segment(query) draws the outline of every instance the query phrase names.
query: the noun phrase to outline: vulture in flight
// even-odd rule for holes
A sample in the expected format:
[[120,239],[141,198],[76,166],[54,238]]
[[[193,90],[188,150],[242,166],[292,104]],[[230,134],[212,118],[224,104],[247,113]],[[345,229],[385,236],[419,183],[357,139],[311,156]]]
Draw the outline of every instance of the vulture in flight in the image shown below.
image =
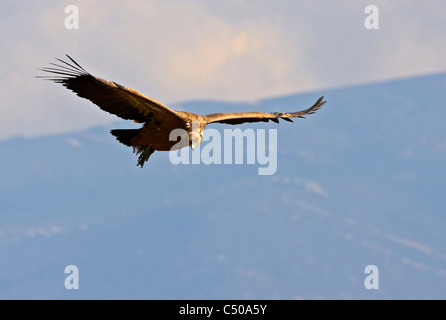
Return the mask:
[[[111,130],[111,134],[115,136],[118,141],[127,146],[132,147],[134,152],[139,156],[137,165],[142,167],[154,151],[164,151],[175,150],[189,146],[193,149],[201,143],[204,128],[210,123],[222,123],[234,125],[249,122],[265,122],[272,121],[278,123],[280,119],[292,122],[291,118],[304,118],[305,115],[313,113],[325,104],[322,97],[312,106],[305,110],[291,113],[277,112],[270,113],[256,112],[214,113],[206,115],[201,115],[189,112],[172,110],[160,102],[144,95],[133,89],[93,76],[67,55],[69,61],[57,59],[60,63],[50,63],[53,67],[42,67],[41,71],[52,73],[52,76],[37,76],[61,84],[81,97],[89,100],[104,110],[121,118],[134,121],[143,124],[140,129],[117,129]],[[169,140],[170,133],[175,129],[183,129],[185,137],[178,142]]]

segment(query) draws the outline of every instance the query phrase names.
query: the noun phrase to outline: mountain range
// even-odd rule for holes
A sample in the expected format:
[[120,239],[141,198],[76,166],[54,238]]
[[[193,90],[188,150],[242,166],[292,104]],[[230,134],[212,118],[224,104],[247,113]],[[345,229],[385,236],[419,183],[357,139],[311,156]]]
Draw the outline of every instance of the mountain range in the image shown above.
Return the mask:
[[[15,137],[0,142],[0,299],[444,299],[446,295],[446,209],[445,201],[446,133],[444,128],[446,92],[446,73],[271,98],[252,103],[239,103],[219,101],[188,101],[172,107],[202,114],[227,111],[295,111],[306,108],[323,94],[328,103],[317,113],[291,123],[243,124],[239,129],[277,129],[277,171],[271,175],[258,175],[258,164],[171,164],[168,152],[155,152],[143,169],[136,166],[137,159],[131,149],[118,143],[105,127],[97,127],[84,131],[31,138]],[[79,289],[66,289],[64,282],[68,275],[64,271],[67,265],[76,265],[79,272]],[[379,288],[367,289],[365,267],[376,266]],[[133,127],[127,121],[117,120],[113,128]],[[222,131],[230,125],[216,124],[208,127]]]

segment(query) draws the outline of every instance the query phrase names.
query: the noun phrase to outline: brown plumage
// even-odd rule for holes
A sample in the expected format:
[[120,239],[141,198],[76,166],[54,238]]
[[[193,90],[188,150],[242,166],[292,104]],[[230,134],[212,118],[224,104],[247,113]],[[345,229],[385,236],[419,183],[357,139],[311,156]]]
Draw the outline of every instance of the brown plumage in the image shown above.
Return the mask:
[[[140,129],[119,129],[110,131],[122,144],[132,147],[139,157],[138,164],[142,167],[154,151],[168,151],[189,146],[193,149],[200,144],[205,126],[210,123],[224,123],[233,125],[248,122],[265,122],[272,121],[278,123],[280,119],[293,122],[290,118],[298,117],[303,119],[305,115],[313,113],[325,104],[322,97],[312,106],[305,110],[292,113],[276,112],[272,113],[254,112],[216,113],[205,115],[200,115],[188,112],[172,110],[158,101],[142,94],[130,88],[91,75],[68,55],[70,62],[57,59],[61,64],[50,63],[53,67],[44,67],[40,70],[54,74],[50,76],[37,76],[61,84],[81,97],[89,100],[98,106],[103,110],[122,118],[144,124]],[[186,140],[187,144],[169,140],[169,135],[175,129],[184,129],[188,139],[181,139],[180,142]]]

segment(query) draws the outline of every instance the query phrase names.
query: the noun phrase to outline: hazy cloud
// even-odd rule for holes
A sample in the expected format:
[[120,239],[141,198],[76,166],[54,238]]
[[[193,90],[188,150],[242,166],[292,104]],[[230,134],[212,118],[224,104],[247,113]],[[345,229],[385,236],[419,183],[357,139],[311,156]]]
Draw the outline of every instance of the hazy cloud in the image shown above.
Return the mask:
[[428,255],[431,255],[434,251],[429,247],[414,240],[408,239],[392,234],[388,234],[387,237],[388,239],[403,245],[410,248],[415,249]]

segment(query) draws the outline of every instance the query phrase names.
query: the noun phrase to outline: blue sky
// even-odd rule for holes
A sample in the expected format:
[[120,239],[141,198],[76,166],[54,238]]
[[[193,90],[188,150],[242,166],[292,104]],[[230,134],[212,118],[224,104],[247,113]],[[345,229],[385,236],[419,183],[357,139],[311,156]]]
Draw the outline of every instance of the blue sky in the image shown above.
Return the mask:
[[[33,136],[79,130],[98,125],[107,125],[116,119],[59,88],[35,79],[36,69],[68,53],[93,74],[136,89],[167,104],[177,104],[183,101],[204,99],[253,102],[264,98],[389,79],[446,71],[446,44],[443,40],[446,29],[444,21],[445,3],[441,1],[430,1],[429,6],[419,1],[374,1],[379,11],[379,30],[368,30],[364,27],[366,1],[209,1],[155,1],[76,1],[62,2],[44,1],[23,3],[1,2],[0,26],[3,31],[0,40],[2,76],[0,90],[4,101],[0,108],[0,140],[17,135]],[[67,5],[76,5],[79,10],[79,30],[66,30],[64,22],[68,15],[64,12]]]

